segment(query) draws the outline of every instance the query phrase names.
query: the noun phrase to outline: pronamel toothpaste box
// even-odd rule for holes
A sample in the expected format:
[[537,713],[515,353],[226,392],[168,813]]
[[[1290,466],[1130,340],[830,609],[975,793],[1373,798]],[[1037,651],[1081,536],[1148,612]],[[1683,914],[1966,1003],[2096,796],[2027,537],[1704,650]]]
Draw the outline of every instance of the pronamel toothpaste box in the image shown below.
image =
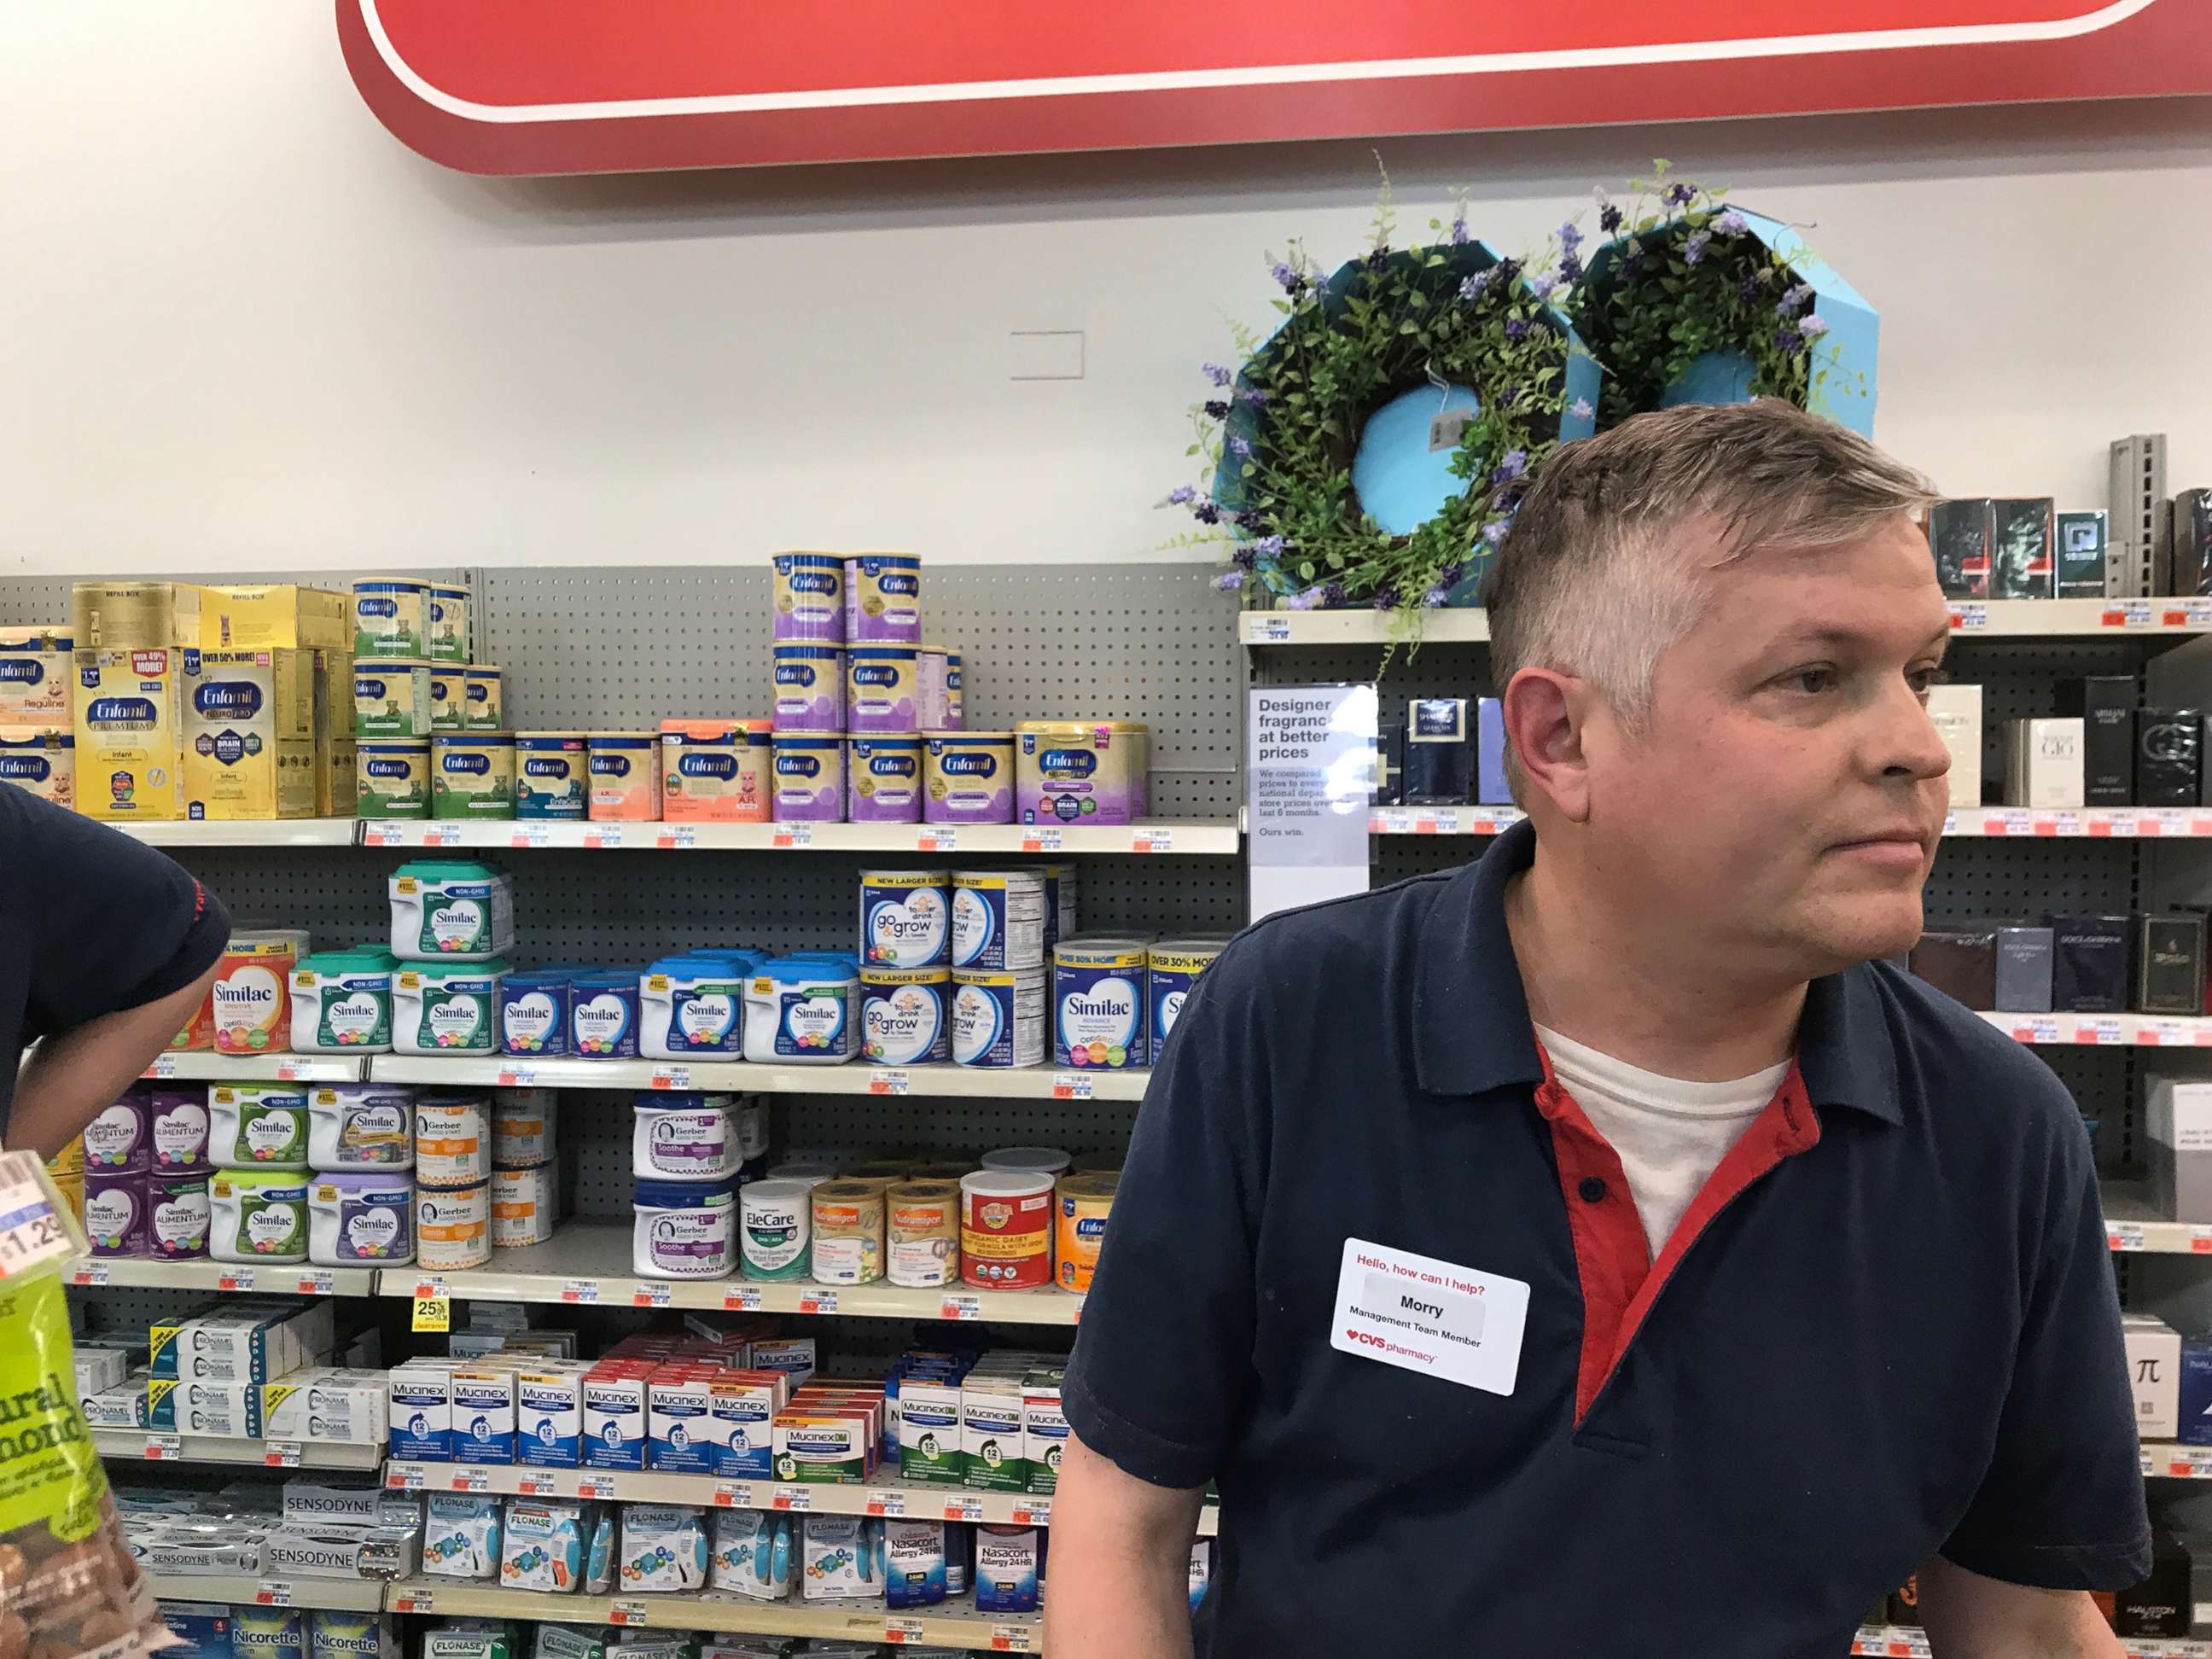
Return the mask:
[[155,1431],[228,1438],[262,1438],[261,1386],[252,1382],[176,1382],[149,1379],[147,1384],[148,1410],[147,1427]]
[[387,1376],[381,1371],[318,1368],[290,1375],[261,1388],[264,1436],[270,1440],[372,1445],[383,1445],[387,1439],[389,1420]]
[[141,1372],[116,1389],[82,1398],[80,1410],[88,1426],[100,1428],[141,1429],[148,1428],[149,1378]]
[[516,1379],[512,1369],[489,1366],[455,1367],[451,1371],[451,1457],[453,1462],[488,1464],[512,1464],[516,1459]]
[[519,1367],[515,1373],[516,1409],[516,1462],[526,1465],[573,1468],[581,1465],[583,1425],[583,1382],[590,1365],[574,1361],[550,1360]]
[[773,1420],[785,1401],[787,1380],[782,1372],[738,1370],[718,1373],[708,1383],[714,1457],[714,1474],[727,1478],[771,1479],[775,1471]]
[[599,1469],[643,1471],[649,1432],[647,1378],[653,1367],[650,1362],[600,1362],[587,1372],[583,1380],[583,1455],[585,1467]]
[[910,1376],[901,1381],[899,1397],[898,1457],[901,1477],[910,1481],[957,1486],[963,1483],[966,1459],[963,1443],[961,1387],[957,1382],[923,1382]]
[[452,1462],[453,1376],[450,1367],[425,1361],[408,1361],[388,1372],[389,1455],[395,1460]]

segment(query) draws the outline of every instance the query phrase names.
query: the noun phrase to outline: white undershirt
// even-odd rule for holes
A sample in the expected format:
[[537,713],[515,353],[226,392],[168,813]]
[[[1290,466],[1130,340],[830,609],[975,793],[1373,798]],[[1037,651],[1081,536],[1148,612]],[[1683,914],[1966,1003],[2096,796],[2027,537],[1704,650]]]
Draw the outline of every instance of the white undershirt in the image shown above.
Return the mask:
[[1540,1026],[1536,1030],[1556,1075],[1620,1158],[1655,1261],[1693,1199],[1718,1164],[1775,1095],[1790,1068],[1788,1060],[1741,1079],[1717,1083],[1682,1080],[1647,1071]]

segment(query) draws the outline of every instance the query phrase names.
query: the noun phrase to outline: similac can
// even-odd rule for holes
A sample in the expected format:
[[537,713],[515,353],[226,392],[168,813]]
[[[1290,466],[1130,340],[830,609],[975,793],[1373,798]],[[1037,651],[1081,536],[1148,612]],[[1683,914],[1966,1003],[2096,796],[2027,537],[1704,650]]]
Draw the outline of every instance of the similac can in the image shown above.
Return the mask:
[[510,734],[492,732],[460,732],[434,735],[429,744],[432,781],[430,817],[438,819],[479,818],[505,820],[517,817],[517,739]]
[[1187,939],[1154,943],[1148,950],[1148,999],[1150,1008],[1151,1064],[1158,1064],[1187,998],[1202,973],[1212,964],[1225,946],[1225,940]]
[[592,820],[618,822],[652,822],[660,820],[662,811],[658,732],[594,732],[589,735],[587,752],[590,792],[588,815]]
[[837,645],[805,641],[772,645],[773,729],[779,732],[842,734],[844,730],[847,671],[844,650]]
[[411,579],[380,578],[355,581],[351,586],[351,610],[354,623],[353,654],[356,657],[427,659],[429,631],[429,587],[426,583]]
[[308,935],[301,929],[233,933],[219,963],[208,1001],[210,1022],[209,1046],[220,1054],[248,1054],[290,1050],[289,981],[299,955],[303,954]]
[[588,816],[587,773],[589,740],[581,731],[517,732],[514,736],[516,758],[514,815],[519,819],[581,821]]
[[848,643],[921,644],[921,629],[919,598],[921,559],[909,554],[868,553],[849,556],[844,560],[846,638]]
[[843,561],[838,555],[823,552],[794,551],[778,554],[773,558],[773,641],[811,641],[844,642]]
[[961,1272],[965,1284],[985,1289],[1039,1289],[1053,1281],[1054,1182],[1049,1176],[1009,1171],[980,1170],[962,1178]]
[[863,870],[860,875],[860,940],[861,959],[871,968],[914,969],[951,965],[951,877],[947,871]]
[[427,818],[430,804],[429,743],[417,740],[362,740],[356,745],[357,815],[365,819]]
[[416,1200],[416,1264],[427,1270],[464,1270],[484,1265],[490,1258],[490,1202],[488,1180],[465,1187],[437,1190],[422,1189],[418,1171]]
[[909,735],[854,738],[848,744],[847,818],[852,823],[917,823],[922,812],[921,744],[918,736]]
[[472,595],[469,587],[433,583],[428,592],[428,632],[425,653],[433,662],[466,665],[470,655],[470,610]]
[[1014,737],[1012,732],[961,732],[937,730],[924,732],[925,753],[923,817],[927,823],[1007,824],[1013,822],[1015,791]]
[[665,822],[763,823],[769,819],[771,726],[768,720],[670,720],[661,722],[662,816]]
[[1054,950],[1054,1054],[1056,1066],[1119,1069],[1148,1066],[1147,946],[1141,939],[1098,939],[1062,940]]
[[446,1096],[419,1098],[413,1108],[416,1184],[426,1188],[472,1188],[486,1181],[490,1174],[490,1112],[486,1099],[475,1096]]
[[947,1063],[951,1052],[951,977],[945,968],[903,969],[870,966],[860,972],[863,1055],[875,1065],[897,1066]]
[[805,1279],[811,1275],[811,1185],[803,1181],[772,1179],[748,1183],[738,1190],[740,1217],[738,1237],[743,1276],[749,1279],[768,1280]]
[[[75,809],[75,738],[71,731],[58,728],[27,730],[0,727],[0,782],[15,786],[65,809]],[[8,665],[8,659],[0,656],[0,669]]]
[[1061,1289],[1081,1294],[1090,1290],[1119,1177],[1118,1174],[1071,1174],[1060,1176],[1056,1194],[1058,1216],[1056,1235],[1057,1282]]
[[811,1273],[816,1282],[830,1285],[857,1285],[874,1282],[884,1276],[885,1246],[885,1188],[874,1182],[843,1180],[826,1182],[814,1188],[811,1194]]
[[354,662],[355,737],[358,739],[428,738],[433,731],[429,664],[418,659],[386,658],[356,658]]
[[960,1272],[959,1219],[962,1194],[957,1181],[918,1180],[895,1184],[886,1192],[887,1228],[886,1274],[892,1284],[907,1288],[940,1288],[956,1282]]
[[495,665],[474,665],[461,671],[464,729],[473,731],[495,731],[505,729],[503,699],[503,670]]
[[917,646],[850,646],[847,651],[846,726],[853,736],[913,734],[917,731],[920,651]]
[[951,1056],[957,1065],[997,1069],[1031,1066],[1042,1063],[1045,1054],[1046,974],[1040,969],[976,974],[957,969],[952,972]]
[[823,736],[791,736],[777,733],[772,740],[773,814],[776,822],[842,822],[844,810],[843,738]]
[[1043,938],[1045,891],[1042,876],[1034,871],[956,872],[951,908],[951,966],[957,970],[987,972],[1042,970],[1046,963]]

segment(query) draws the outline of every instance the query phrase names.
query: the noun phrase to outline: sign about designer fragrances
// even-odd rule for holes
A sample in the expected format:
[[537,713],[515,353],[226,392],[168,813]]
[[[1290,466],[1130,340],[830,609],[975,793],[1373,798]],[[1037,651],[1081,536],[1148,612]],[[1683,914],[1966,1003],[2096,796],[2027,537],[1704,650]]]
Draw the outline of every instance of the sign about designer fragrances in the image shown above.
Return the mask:
[[1370,884],[1369,821],[1374,785],[1377,717],[1377,687],[1367,684],[1268,688],[1249,691],[1246,775],[1250,918],[1368,889]]

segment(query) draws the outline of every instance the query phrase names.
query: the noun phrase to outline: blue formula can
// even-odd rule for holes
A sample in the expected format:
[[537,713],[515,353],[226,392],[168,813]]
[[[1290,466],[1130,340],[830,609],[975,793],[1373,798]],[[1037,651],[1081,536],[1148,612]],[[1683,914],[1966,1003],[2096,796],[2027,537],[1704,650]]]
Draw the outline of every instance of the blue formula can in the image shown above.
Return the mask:
[[1219,955],[1226,942],[1220,939],[1187,939],[1156,943],[1149,948],[1147,969],[1151,1064],[1158,1065],[1188,995],[1200,975]]
[[1024,970],[952,974],[951,1057],[958,1065],[995,1069],[1034,1066],[1044,1059],[1047,975],[1041,968]]
[[1043,878],[1035,871],[955,872],[951,890],[951,965],[954,969],[978,972],[1041,971],[1046,964],[1044,941],[1046,895]]
[[941,967],[909,969],[869,967],[860,974],[862,1044],[864,1055],[873,1064],[893,1066],[947,1063],[951,1054],[951,982],[948,970]]
[[1146,944],[1132,937],[1065,939],[1054,947],[1054,1063],[1063,1067],[1124,1069],[1150,1065]]
[[867,968],[921,969],[951,964],[951,920],[953,899],[951,874],[945,871],[869,871],[860,873],[859,957]]
[[588,813],[587,738],[584,732],[530,732],[515,733],[515,816],[518,819],[584,821]]
[[569,998],[569,1038],[571,1053],[579,1059],[600,1060],[634,1059],[638,1055],[641,973],[632,968],[578,975],[571,981]]
[[564,971],[541,969],[509,974],[501,983],[498,1018],[501,1053],[543,1058],[565,1056],[568,1052],[570,973]]

